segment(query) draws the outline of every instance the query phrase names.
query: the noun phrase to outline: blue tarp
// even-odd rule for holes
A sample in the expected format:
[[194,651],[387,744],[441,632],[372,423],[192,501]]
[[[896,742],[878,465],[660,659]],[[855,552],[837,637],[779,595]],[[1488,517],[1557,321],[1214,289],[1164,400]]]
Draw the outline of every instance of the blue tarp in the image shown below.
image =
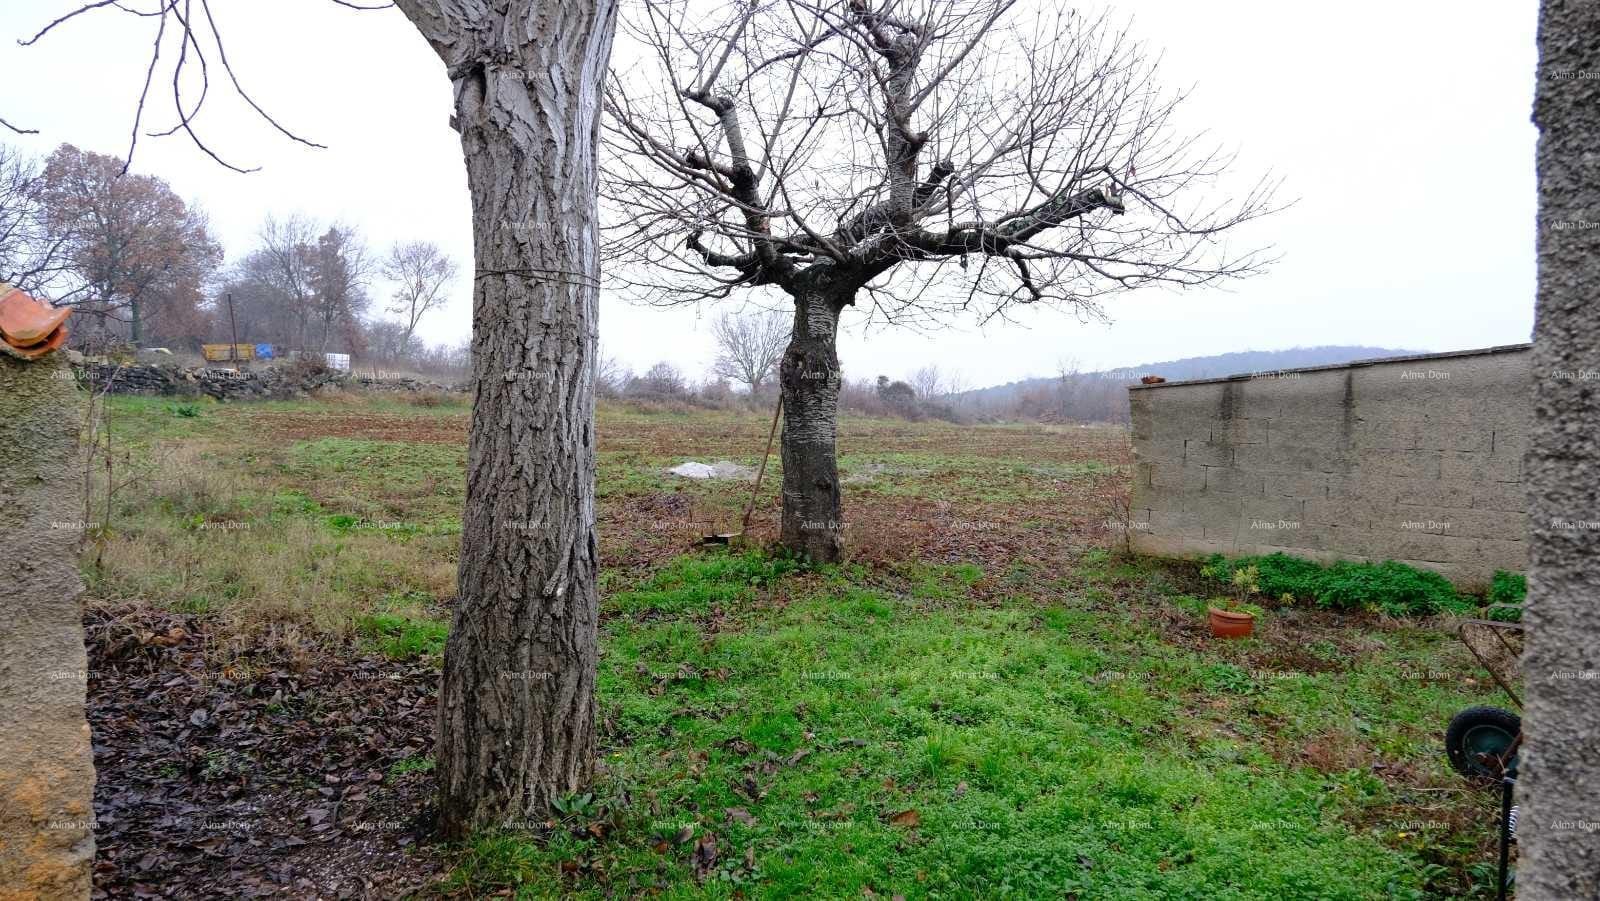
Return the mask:
[[255,358],[263,360],[274,358],[273,345],[266,343],[255,344],[254,353]]

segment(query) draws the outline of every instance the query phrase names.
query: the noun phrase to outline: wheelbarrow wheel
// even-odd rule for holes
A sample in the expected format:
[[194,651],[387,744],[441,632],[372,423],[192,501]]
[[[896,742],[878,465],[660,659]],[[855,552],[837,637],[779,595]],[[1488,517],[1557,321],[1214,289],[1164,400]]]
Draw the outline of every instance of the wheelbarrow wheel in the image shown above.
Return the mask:
[[1470,778],[1498,779],[1503,775],[1482,759],[1482,755],[1503,756],[1520,734],[1520,717],[1512,712],[1498,707],[1480,706],[1466,709],[1455,715],[1449,723],[1445,736],[1446,751],[1452,767],[1459,773]]

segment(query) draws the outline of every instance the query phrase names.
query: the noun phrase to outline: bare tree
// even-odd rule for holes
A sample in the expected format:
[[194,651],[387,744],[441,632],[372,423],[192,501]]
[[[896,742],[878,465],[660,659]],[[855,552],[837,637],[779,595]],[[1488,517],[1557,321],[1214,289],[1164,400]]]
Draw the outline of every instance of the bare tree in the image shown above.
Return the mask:
[[40,164],[10,145],[0,143],[0,280],[34,294],[57,293],[49,290],[59,282],[68,265],[62,251],[69,235],[64,230],[52,229],[41,200],[42,176]]
[[628,367],[616,358],[602,353],[599,358],[596,376],[596,391],[600,397],[615,398],[621,395],[632,378],[632,373]]
[[948,393],[945,383],[945,377],[937,364],[930,364],[920,368],[912,374],[909,380],[910,385],[915,389],[917,398],[922,401],[929,401],[937,399]]
[[649,63],[615,78],[606,95],[608,117],[605,200],[627,213],[606,229],[611,277],[636,296],[653,303],[693,302],[758,287],[787,294],[794,306],[792,335],[779,372],[784,406],[782,543],[819,561],[840,558],[843,529],[835,453],[835,422],[841,378],[835,342],[842,310],[863,303],[867,320],[930,327],[957,315],[1004,318],[1021,305],[1052,304],[1095,316],[1108,295],[1149,285],[1196,286],[1250,274],[1266,262],[1259,252],[1231,253],[1220,237],[1271,209],[1271,185],[1257,183],[1236,200],[1209,198],[1205,189],[1226,174],[1231,159],[1177,133],[1172,120],[1181,96],[1161,93],[1154,66],[1124,32],[1069,11],[1024,15],[1013,0],[781,0],[759,4],[663,0],[638,6],[627,33],[648,50]]
[[429,312],[442,306],[447,298],[447,291],[458,276],[458,265],[436,244],[427,240],[394,244],[382,269],[383,275],[398,285],[387,312],[400,316],[403,327],[402,352],[410,346],[421,318]]
[[259,265],[254,269],[271,290],[292,325],[287,331],[294,346],[301,351],[310,347],[310,330],[315,311],[315,293],[313,285],[316,267],[315,242],[317,225],[299,214],[284,219],[267,216],[259,233],[261,243]]
[[711,370],[714,376],[745,384],[753,395],[758,393],[780,363],[789,338],[791,327],[785,316],[771,313],[745,314],[725,313],[713,322],[712,332],[718,351]]
[[1077,403],[1082,392],[1083,377],[1080,364],[1074,359],[1064,357],[1057,360],[1057,376],[1054,384],[1056,411],[1062,421],[1068,421],[1080,416]]
[[[596,196],[599,98],[605,82],[615,28],[617,0],[496,0],[395,0],[436,53],[455,89],[451,126],[460,134],[473,210],[475,252],[472,414],[457,603],[445,654],[436,749],[441,827],[447,838],[458,839],[477,829],[542,817],[554,801],[579,789],[593,777],[597,656],[594,395],[599,266]],[[219,0],[162,0],[153,10],[114,0],[92,0],[56,18],[25,43],[32,43],[79,15],[109,8],[157,31],[133,127],[135,144],[158,64],[171,60],[173,134],[183,134],[225,166],[240,168],[216,155],[195,132],[194,117],[213,92],[183,93],[208,71],[288,138],[312,144],[283,126],[246,93],[226,54],[212,8]],[[354,0],[332,0],[342,6],[368,9]]]
[[686,381],[680,370],[668,362],[663,361],[655,364],[641,376],[629,379],[626,392],[636,396],[655,398],[683,398],[688,396],[690,391]]

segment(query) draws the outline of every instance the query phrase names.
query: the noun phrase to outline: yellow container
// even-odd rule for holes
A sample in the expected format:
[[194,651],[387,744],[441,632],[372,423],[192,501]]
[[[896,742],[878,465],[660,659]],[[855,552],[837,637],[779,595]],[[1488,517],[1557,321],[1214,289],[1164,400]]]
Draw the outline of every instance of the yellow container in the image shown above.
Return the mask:
[[254,344],[241,343],[236,345],[224,344],[202,344],[202,353],[205,360],[214,362],[229,361],[247,361],[254,358]]

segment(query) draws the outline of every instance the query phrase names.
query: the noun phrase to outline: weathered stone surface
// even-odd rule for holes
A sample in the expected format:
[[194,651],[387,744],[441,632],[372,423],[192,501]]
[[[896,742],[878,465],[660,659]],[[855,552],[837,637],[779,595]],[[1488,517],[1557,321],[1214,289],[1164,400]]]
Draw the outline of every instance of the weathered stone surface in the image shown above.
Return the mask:
[[81,397],[63,357],[51,356],[28,364],[0,355],[0,560],[6,561],[5,586],[0,591],[0,753],[0,898],[61,899],[89,897],[94,846],[92,797],[94,778],[85,705],[87,666],[79,601],[78,547],[83,513],[79,434],[82,423]]
[[1529,631],[1522,667],[1527,686],[1519,832],[1521,844],[1517,896],[1522,899],[1589,899],[1600,893],[1600,662],[1600,532],[1592,527],[1600,520],[1600,251],[1600,3],[1546,0],[1541,5],[1535,115],[1539,130],[1538,294],[1533,357],[1534,404],[1525,469],[1533,527],[1526,619]]
[[1497,569],[1521,571],[1527,564],[1527,520],[1519,448],[1525,445],[1530,395],[1530,349],[1515,347],[1277,372],[1270,376],[1168,383],[1130,388],[1135,459],[1133,507],[1150,526],[1130,536],[1136,551],[1170,554],[1249,554],[1280,550],[1318,559],[1402,560],[1433,568],[1466,587],[1484,584]]

